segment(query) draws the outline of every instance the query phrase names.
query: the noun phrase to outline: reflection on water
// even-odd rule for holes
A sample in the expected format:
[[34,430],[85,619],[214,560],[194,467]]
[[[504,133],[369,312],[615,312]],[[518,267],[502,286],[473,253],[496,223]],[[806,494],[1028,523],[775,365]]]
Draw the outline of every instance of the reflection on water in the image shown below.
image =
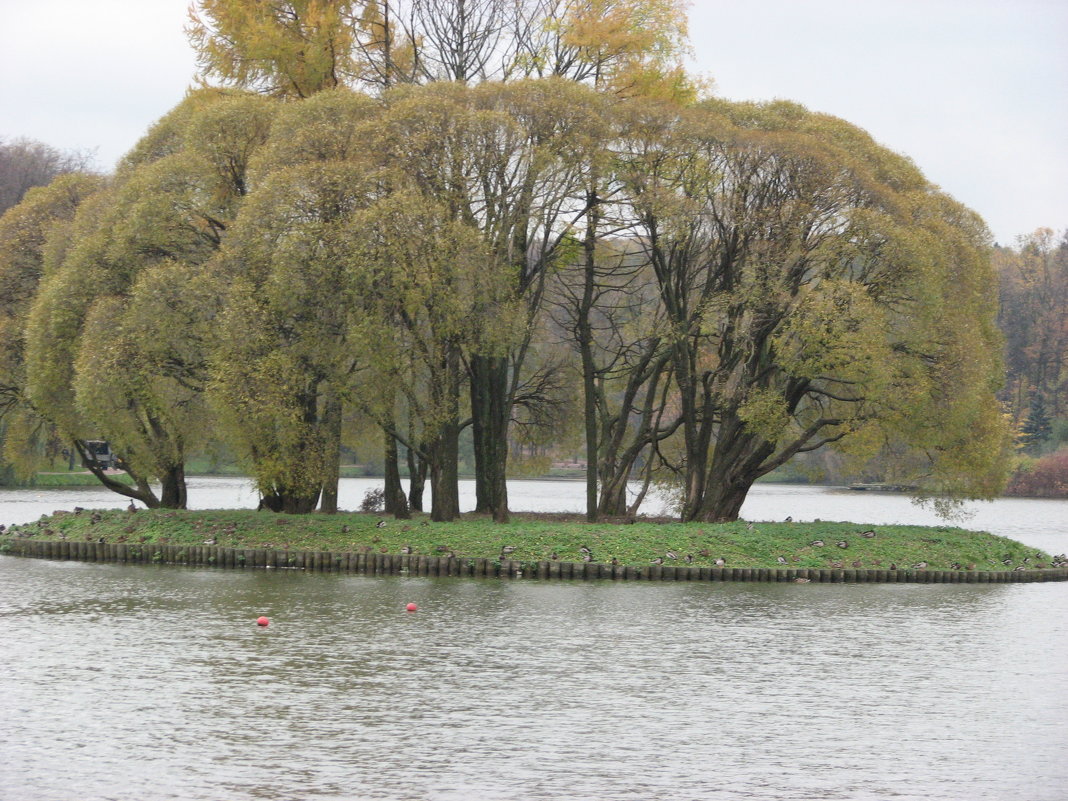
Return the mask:
[[[47,562],[0,557],[0,636],[5,645],[0,698],[0,797],[7,799],[479,799],[1057,799],[1064,798],[1068,669],[1068,592],[1063,584],[977,585],[855,585],[575,583],[380,577]],[[260,613],[273,620],[265,630],[253,624]],[[402,611],[409,600],[421,607],[414,615]]]

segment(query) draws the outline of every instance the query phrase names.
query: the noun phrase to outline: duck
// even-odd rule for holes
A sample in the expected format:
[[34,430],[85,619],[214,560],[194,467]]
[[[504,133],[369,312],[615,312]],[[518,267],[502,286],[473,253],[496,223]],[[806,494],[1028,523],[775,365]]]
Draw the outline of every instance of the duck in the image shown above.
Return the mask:
[[665,553],[665,558],[673,560],[678,560],[678,554],[671,550],[670,550]]
[[510,555],[516,551],[516,546],[512,545],[506,545],[502,546],[501,553],[502,556]]
[[848,545],[848,541],[844,540],[841,540],[836,542],[836,546],[840,548],[845,549],[849,547]]
[[402,554],[409,555],[413,553],[413,549],[411,545],[406,544],[402,546],[401,551]]
[[876,536],[876,532],[873,530],[868,530],[861,532],[860,536],[867,538],[873,538]]
[[652,562],[650,563],[657,565],[662,565],[664,561],[662,557],[656,557],[650,561]]
[[721,567],[726,565],[726,561],[723,557],[719,557],[714,560],[714,564]]
[[826,543],[822,540],[818,539],[813,541],[809,544],[813,547],[824,547]]
[[805,583],[810,583],[812,579],[802,577],[798,577],[794,579],[794,583],[802,584]]
[[776,561],[780,564],[787,564],[787,560],[786,558],[782,556],[778,556],[777,558],[776,556]]

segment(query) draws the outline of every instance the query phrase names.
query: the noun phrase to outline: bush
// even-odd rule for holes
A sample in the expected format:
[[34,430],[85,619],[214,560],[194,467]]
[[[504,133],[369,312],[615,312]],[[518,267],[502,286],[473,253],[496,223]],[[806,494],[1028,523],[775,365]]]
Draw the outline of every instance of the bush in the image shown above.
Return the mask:
[[366,512],[380,512],[385,507],[385,492],[384,488],[372,488],[366,492],[360,506],[361,511]]
[[1068,447],[1064,447],[1049,455],[1033,461],[1018,469],[1009,482],[1006,494],[1016,496],[1059,498],[1068,498]]

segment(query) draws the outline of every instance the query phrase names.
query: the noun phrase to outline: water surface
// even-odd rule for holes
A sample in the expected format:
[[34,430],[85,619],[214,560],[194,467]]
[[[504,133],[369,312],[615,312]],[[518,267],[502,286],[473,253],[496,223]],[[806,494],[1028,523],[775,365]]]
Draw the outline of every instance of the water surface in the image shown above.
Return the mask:
[[[64,562],[0,557],[0,799],[7,801],[214,801],[218,799],[428,799],[433,801],[555,799],[872,799],[1055,801],[1065,797],[1068,771],[1068,583],[1010,585],[635,583],[384,577]],[[752,519],[849,519],[870,522],[938,522],[900,496],[761,484],[742,510]],[[1007,499],[979,506],[969,526],[994,530],[1050,550],[1064,551],[1068,503]],[[55,508],[117,504],[109,493],[0,491],[0,521],[30,520]],[[582,484],[516,481],[511,492],[516,509],[581,501]],[[255,505],[246,481],[198,478],[191,493],[195,506]],[[347,479],[348,506],[376,482]],[[259,614],[272,618],[266,630],[254,625]]]

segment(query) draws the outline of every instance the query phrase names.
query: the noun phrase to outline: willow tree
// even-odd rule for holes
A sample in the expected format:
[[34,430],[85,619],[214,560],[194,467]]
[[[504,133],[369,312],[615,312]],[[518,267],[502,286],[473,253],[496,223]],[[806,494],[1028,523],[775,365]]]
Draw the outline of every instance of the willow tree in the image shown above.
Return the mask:
[[[462,408],[463,361],[487,339],[513,337],[516,329],[499,300],[505,294],[508,277],[499,263],[494,271],[479,230],[457,219],[437,200],[403,188],[394,190],[352,219],[349,276],[354,295],[362,299],[362,315],[353,323],[359,340],[369,344],[367,360],[371,368],[364,394],[383,394],[382,387],[395,387],[405,398],[411,430],[418,430],[418,440],[393,432],[412,450],[418,452],[428,466],[431,484],[431,518],[438,521],[453,520],[460,515],[457,471]],[[483,311],[489,303],[496,309],[495,320],[486,320]],[[393,390],[384,393],[387,402],[393,398]]]
[[879,147],[860,129],[789,103],[758,105],[715,101],[689,111],[668,113],[662,108],[637,109],[627,142],[628,192],[671,331],[670,344],[683,439],[678,469],[683,489],[683,519],[734,520],[753,482],[798,454],[834,443],[862,450],[895,437],[928,455],[925,472],[915,480],[938,492],[987,497],[997,490],[1001,476],[1004,432],[992,392],[1000,379],[994,291],[985,230],[980,220],[933,188],[908,160]]
[[3,443],[3,460],[15,465],[22,474],[31,474],[36,466],[35,456],[53,435],[54,425],[36,413],[26,393],[25,328],[27,317],[43,276],[46,261],[58,260],[58,252],[69,242],[69,228],[76,212],[85,199],[101,189],[105,182],[101,176],[73,173],[57,177],[49,185],[29,190],[23,199],[0,218],[0,439]]
[[[492,321],[498,308],[522,301],[530,321],[540,304],[548,269],[557,257],[571,225],[582,212],[586,200],[581,190],[584,153],[595,144],[599,121],[597,95],[575,84],[554,79],[465,87],[455,84],[407,87],[387,95],[380,150],[390,163],[398,164],[417,190],[444,206],[452,216],[478,230],[487,256],[486,273],[503,271],[511,277],[507,290],[497,298],[484,298],[476,317]],[[531,325],[521,327],[518,343],[486,342],[469,359],[478,510],[506,520],[508,514],[505,478],[512,406],[522,386]]]
[[[71,230],[69,247],[44,280],[28,321],[27,371],[30,401],[76,441],[102,435],[121,456],[136,485],[130,489],[91,466],[108,488],[153,506],[185,506],[184,458],[189,439],[203,430],[202,395],[206,373],[204,334],[214,292],[199,270],[215,252],[243,194],[248,157],[265,138],[273,108],[269,102],[253,96],[234,96],[211,91],[193,94],[147,136],[148,142],[124,162],[113,185],[82,207]],[[161,482],[159,498],[150,486],[150,478]]]
[[311,512],[322,495],[324,512],[336,511],[337,481],[342,416],[361,362],[348,334],[350,315],[359,314],[360,298],[345,290],[344,267],[349,249],[348,220],[375,198],[378,189],[365,156],[366,138],[360,127],[378,111],[378,103],[346,89],[320,93],[301,103],[288,104],[279,115],[249,178],[253,188],[211,269],[227,285],[212,349],[212,393],[230,440],[250,466],[267,509],[291,513]]

